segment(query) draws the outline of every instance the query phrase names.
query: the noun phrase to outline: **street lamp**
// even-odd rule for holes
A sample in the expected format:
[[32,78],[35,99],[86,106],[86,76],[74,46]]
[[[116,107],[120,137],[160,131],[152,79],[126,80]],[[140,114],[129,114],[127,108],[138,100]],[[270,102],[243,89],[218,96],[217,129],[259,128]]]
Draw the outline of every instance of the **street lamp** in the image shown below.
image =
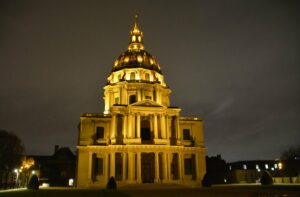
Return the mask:
[[19,170],[20,169],[15,168],[17,169],[14,169],[14,172],[16,175],[15,185],[18,186]]
[[280,161],[278,164],[278,168],[280,171],[283,167],[283,165]]

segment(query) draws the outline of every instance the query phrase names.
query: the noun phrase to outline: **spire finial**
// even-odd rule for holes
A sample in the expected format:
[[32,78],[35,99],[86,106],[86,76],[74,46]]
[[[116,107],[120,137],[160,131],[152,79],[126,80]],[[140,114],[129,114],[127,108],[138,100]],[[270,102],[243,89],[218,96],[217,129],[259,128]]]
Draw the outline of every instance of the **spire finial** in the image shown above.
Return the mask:
[[138,22],[138,16],[139,15],[135,14],[134,21],[134,27],[133,31],[139,31]]
[[143,36],[143,32],[141,32],[138,26],[138,16],[139,15],[135,14],[134,19],[134,25],[133,30],[129,33],[131,34],[130,43],[128,49],[131,50],[139,50],[144,49],[144,47],[142,41]]

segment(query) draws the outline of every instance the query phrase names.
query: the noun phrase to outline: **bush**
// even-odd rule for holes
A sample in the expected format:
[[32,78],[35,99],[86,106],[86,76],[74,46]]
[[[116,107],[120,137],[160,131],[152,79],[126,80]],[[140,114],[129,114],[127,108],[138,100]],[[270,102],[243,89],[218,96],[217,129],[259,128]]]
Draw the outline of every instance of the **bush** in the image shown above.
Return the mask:
[[205,187],[211,187],[212,184],[209,176],[208,173],[206,173],[202,180],[202,186]]
[[112,176],[109,180],[106,186],[106,189],[117,189],[117,185],[115,180],[113,176]]
[[39,184],[38,177],[35,175],[33,175],[30,179],[29,184],[28,182],[27,188],[33,190],[38,190],[39,188]]
[[263,171],[262,175],[260,179],[260,181],[262,185],[272,185],[273,183],[272,177],[270,173],[267,171]]

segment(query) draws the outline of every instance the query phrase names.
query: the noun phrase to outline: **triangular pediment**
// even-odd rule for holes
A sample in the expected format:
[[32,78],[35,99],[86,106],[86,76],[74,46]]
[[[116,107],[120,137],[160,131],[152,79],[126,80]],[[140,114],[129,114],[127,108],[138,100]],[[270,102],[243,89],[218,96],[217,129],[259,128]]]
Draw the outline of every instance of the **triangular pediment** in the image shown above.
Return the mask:
[[154,107],[163,107],[163,106],[159,104],[154,101],[147,99],[145,100],[143,100],[132,104],[132,106],[139,106]]

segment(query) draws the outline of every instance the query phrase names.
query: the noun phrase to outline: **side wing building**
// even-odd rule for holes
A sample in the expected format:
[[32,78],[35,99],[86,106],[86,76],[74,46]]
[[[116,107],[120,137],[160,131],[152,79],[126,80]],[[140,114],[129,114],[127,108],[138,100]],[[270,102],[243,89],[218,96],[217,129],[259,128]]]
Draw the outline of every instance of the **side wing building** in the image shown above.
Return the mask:
[[167,85],[157,60],[145,50],[143,42],[143,33],[139,29],[136,15],[133,29],[130,33],[130,42],[127,50],[118,57],[108,77],[108,81],[104,89],[104,113],[85,113],[80,118],[80,128],[78,145],[77,182],[77,187],[101,187],[105,186],[110,177],[114,177],[118,185],[128,184],[157,183],[155,184],[170,183],[193,185],[201,185],[201,181],[205,173],[205,149],[203,135],[203,122],[201,118],[180,116],[180,108],[170,106],[170,98],[171,90]]

